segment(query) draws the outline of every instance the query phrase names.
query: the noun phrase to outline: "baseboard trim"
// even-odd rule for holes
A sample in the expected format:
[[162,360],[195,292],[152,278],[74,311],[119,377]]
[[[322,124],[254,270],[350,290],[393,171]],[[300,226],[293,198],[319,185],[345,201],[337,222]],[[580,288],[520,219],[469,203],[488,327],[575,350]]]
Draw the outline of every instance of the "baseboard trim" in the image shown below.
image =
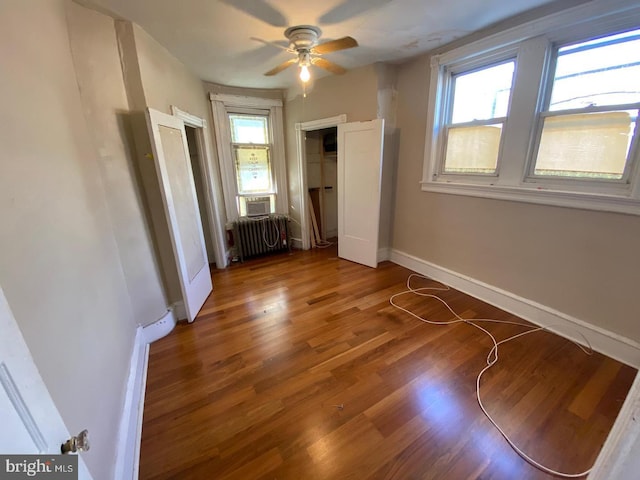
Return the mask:
[[391,254],[391,249],[387,247],[383,247],[378,249],[377,255],[377,259],[378,263],[390,260]]
[[456,289],[522,318],[535,324],[546,328],[563,337],[583,343],[582,334],[588,339],[594,350],[636,368],[640,367],[640,344],[632,340],[530,300],[467,276],[432,263],[393,248],[390,253],[390,261],[416,272],[444,283]]
[[174,313],[175,318],[178,320],[185,320],[188,318],[186,309],[184,301],[178,301],[173,304],[172,303],[171,309]]
[[[152,324],[148,325],[143,328],[144,339],[146,343],[150,344],[167,335],[171,332],[177,323],[178,316],[176,313],[176,308],[172,307],[166,311],[165,315]],[[184,304],[182,302],[182,308],[184,308]]]
[[123,411],[120,424],[119,437],[114,479],[124,479],[138,480],[139,455],[142,427],[142,416],[147,375],[148,355],[148,348],[143,327],[137,328],[130,365],[130,369]]
[[147,326],[137,328],[130,363],[130,368],[125,399],[119,430],[118,449],[117,453],[114,480],[138,480],[144,401],[145,396],[150,343],[162,338],[171,332],[177,323],[177,318],[172,307],[157,321]]

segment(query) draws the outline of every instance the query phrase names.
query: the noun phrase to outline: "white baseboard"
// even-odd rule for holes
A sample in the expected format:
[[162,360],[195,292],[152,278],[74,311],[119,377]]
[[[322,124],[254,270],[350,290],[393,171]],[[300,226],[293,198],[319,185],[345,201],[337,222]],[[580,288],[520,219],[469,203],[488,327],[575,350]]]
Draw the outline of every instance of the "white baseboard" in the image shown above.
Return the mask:
[[632,340],[548,307],[533,301],[464,275],[426,261],[401,251],[391,249],[390,260],[411,270],[444,283],[456,289],[547,329],[564,337],[581,343],[585,342],[580,333],[590,341],[592,349],[636,368],[640,367],[640,344]]
[[184,301],[179,301],[172,304],[171,309],[174,313],[175,318],[178,320],[185,320],[188,318]]
[[137,328],[134,346],[131,358],[130,369],[124,406],[120,424],[117,456],[115,468],[114,480],[137,480],[138,476],[139,456],[142,426],[142,416],[146,383],[149,346],[146,340],[143,326]]
[[[172,307],[166,311],[165,315],[152,324],[148,325],[143,328],[144,340],[149,344],[154,342],[159,339],[164,337],[172,331],[176,324],[179,317],[176,312],[176,308]],[[184,309],[184,303],[180,302],[183,309]]]
[[114,480],[137,480],[138,477],[144,402],[147,374],[149,350],[149,344],[165,336],[172,331],[178,321],[173,309],[169,309],[162,318],[147,326],[137,328],[130,364],[130,368],[124,405],[119,430],[119,437]]
[[377,259],[378,263],[390,260],[391,253],[391,249],[387,247],[383,247],[378,249],[377,255]]

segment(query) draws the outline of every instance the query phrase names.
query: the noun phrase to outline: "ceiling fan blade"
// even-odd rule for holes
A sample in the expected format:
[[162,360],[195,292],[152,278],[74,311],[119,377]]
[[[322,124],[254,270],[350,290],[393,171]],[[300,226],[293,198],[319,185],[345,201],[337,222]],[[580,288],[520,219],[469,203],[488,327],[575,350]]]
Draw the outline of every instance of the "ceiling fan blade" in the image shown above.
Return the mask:
[[293,50],[289,48],[279,44],[275,42],[271,42],[255,37],[250,37],[250,39],[264,44],[266,45],[275,47],[286,51],[290,53],[297,53]]
[[297,63],[297,58],[293,58],[291,59],[286,61],[269,71],[264,74],[266,76],[272,76],[277,74],[284,70],[290,66]]
[[346,69],[334,63],[323,58],[313,57],[310,62],[314,65],[329,71],[330,72],[336,74],[342,74],[346,73]]
[[324,54],[346,49],[357,47],[358,45],[357,41],[353,38],[349,36],[338,39],[330,41],[317,45],[311,49],[311,52],[315,54]]
[[255,18],[275,27],[286,27],[288,22],[285,16],[279,11],[270,5],[264,0],[221,0],[222,2],[239,10]]
[[346,21],[375,9],[392,1],[390,0],[369,0],[365,2],[354,0],[343,0],[343,2],[330,10],[320,17],[318,21],[321,25],[334,24]]

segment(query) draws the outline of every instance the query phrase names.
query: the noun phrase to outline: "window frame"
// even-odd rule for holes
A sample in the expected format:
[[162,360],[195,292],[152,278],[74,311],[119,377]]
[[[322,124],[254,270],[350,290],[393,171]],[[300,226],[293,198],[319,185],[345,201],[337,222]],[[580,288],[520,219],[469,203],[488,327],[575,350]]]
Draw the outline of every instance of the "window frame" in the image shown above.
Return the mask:
[[264,193],[275,198],[275,213],[288,214],[288,192],[286,180],[287,176],[285,158],[283,107],[282,100],[266,98],[210,93],[209,97],[212,105],[213,120],[218,161],[221,175],[227,222],[232,222],[240,218],[240,209],[239,200],[240,196],[252,198],[263,194],[239,194],[236,177],[235,155],[232,140],[229,113],[266,115],[268,119],[272,184],[273,192]]
[[[533,175],[542,126],[553,83],[554,65],[557,50],[564,46],[636,28],[640,25],[640,7],[629,1],[621,1],[613,13],[610,6],[599,4],[582,5],[508,29],[438,55],[432,55],[422,181],[420,188],[424,191],[474,196],[579,208],[627,213],[640,215],[640,120],[636,119],[636,131],[630,147],[627,176],[624,181],[613,179],[581,179]],[[444,173],[444,150],[446,143],[447,116],[452,106],[451,75],[507,61],[510,55],[515,56],[516,62],[508,112],[503,128],[496,175]]]

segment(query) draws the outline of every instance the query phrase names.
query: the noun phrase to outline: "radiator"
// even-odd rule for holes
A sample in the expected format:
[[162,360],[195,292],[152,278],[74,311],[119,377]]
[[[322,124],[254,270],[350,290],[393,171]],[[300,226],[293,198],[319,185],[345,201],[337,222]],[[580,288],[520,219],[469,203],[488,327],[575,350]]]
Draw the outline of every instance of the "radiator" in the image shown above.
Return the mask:
[[233,238],[238,251],[238,255],[241,262],[248,258],[274,252],[278,252],[290,250],[289,231],[289,221],[286,215],[274,214],[259,218],[241,218],[233,224]]

